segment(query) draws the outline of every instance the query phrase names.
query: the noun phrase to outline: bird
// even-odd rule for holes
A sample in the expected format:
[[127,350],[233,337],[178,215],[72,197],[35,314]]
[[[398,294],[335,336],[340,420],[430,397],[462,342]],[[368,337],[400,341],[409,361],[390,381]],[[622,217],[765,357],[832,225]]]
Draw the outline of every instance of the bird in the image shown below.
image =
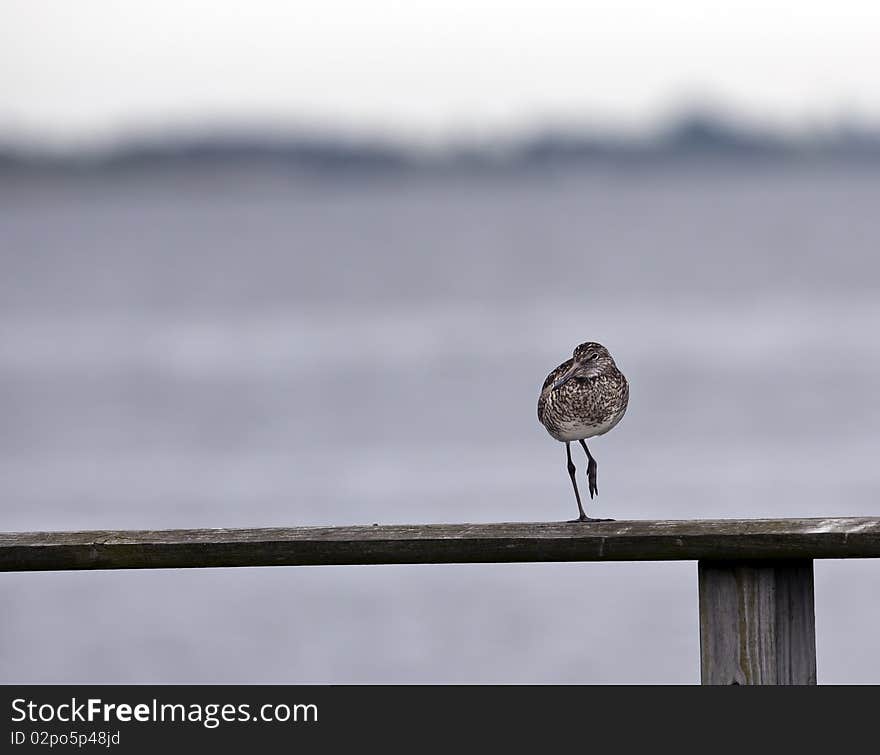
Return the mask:
[[580,344],[574,349],[572,357],[555,368],[547,377],[542,385],[537,408],[538,420],[555,440],[565,442],[568,468],[580,516],[572,522],[611,521],[588,517],[583,509],[575,475],[576,469],[571,457],[570,444],[578,440],[587,455],[588,463],[587,473],[591,500],[597,493],[597,462],[588,449],[585,439],[605,434],[618,424],[626,412],[629,398],[629,384],[606,347],[596,342],[589,341]]

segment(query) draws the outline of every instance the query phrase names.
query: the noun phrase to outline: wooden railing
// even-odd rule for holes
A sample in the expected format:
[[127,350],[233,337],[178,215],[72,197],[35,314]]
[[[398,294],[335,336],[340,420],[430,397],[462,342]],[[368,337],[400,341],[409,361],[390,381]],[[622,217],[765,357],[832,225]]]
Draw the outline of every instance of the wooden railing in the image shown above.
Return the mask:
[[390,564],[670,560],[698,560],[699,606],[702,679],[704,684],[816,684],[815,628],[812,560],[818,558],[880,558],[880,518],[827,518],[821,519],[645,521],[625,521],[590,523],[527,523],[284,528],[2,533],[0,537],[0,571]]

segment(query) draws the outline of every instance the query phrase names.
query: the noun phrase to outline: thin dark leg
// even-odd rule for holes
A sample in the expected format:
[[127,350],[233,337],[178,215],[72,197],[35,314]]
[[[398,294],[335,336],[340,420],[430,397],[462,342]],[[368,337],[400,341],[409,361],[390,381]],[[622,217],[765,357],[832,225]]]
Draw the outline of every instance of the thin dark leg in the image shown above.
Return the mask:
[[[597,463],[590,453],[586,444],[581,438],[580,443],[585,451],[588,458],[588,468],[587,472],[591,499],[596,495],[598,495],[597,482]],[[590,521],[615,521],[612,519],[590,519]]]
[[577,521],[588,521],[588,517],[586,515],[582,506],[575,475],[576,469],[571,457],[570,448],[570,443],[566,441],[567,464],[568,472],[570,476],[576,498],[579,511],[579,517]]
[[588,457],[588,470],[587,470],[589,486],[589,490],[591,499],[596,495],[598,495],[597,482],[597,462],[591,454],[584,440],[582,439],[579,441]]

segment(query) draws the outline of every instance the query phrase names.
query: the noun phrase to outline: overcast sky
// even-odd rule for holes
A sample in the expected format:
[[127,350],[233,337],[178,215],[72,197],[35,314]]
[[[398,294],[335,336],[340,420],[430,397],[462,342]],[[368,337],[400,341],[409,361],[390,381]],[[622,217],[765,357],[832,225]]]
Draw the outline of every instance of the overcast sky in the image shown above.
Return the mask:
[[101,138],[120,130],[222,122],[284,124],[305,122],[376,131],[388,130],[421,137],[515,129],[539,123],[577,121],[644,129],[684,104],[701,100],[722,104],[749,118],[789,127],[830,123],[844,115],[880,122],[880,2],[869,0],[731,2],[712,0],[519,1],[515,0],[235,0],[0,0],[0,129],[63,138]]

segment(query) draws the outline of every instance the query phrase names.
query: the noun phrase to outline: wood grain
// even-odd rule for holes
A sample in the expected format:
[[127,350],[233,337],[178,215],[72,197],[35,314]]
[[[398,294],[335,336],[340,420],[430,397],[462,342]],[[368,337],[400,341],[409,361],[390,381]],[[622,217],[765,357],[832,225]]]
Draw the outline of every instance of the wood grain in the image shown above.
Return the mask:
[[812,560],[805,559],[793,561],[700,561],[698,569],[702,683],[712,685],[753,684],[816,685],[816,648]]
[[454,524],[132,531],[34,532],[0,534],[0,571],[321,565],[652,560],[717,560],[880,557],[880,518],[829,518],[821,519],[633,521],[590,523],[557,523]]

